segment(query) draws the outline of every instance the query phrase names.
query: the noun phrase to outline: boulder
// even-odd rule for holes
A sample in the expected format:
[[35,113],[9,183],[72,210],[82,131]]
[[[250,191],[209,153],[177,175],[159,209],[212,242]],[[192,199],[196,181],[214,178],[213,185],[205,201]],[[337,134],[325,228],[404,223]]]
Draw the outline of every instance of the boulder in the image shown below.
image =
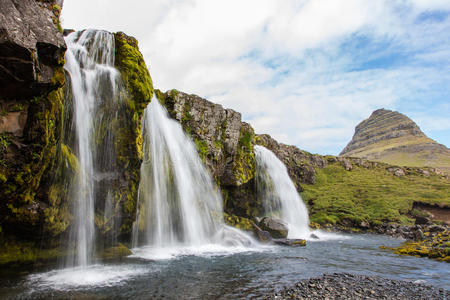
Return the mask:
[[260,221],[259,226],[263,231],[265,231],[269,232],[272,237],[275,238],[287,238],[288,233],[288,229],[286,224],[281,220],[269,217],[265,217]]
[[269,232],[263,230],[258,226],[254,223],[252,221],[252,225],[255,233],[257,237],[261,242],[265,243],[272,242],[272,238]]

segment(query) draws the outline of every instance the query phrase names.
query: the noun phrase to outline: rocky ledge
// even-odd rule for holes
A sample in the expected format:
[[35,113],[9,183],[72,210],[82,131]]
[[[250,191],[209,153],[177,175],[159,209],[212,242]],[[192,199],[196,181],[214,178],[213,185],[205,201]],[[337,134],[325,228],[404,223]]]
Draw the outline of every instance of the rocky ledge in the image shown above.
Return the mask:
[[325,274],[320,277],[300,281],[293,286],[287,287],[281,291],[265,298],[268,299],[448,299],[450,296],[450,291],[414,282],[392,280],[376,276],[370,276],[356,275],[344,273],[336,273],[332,274]]

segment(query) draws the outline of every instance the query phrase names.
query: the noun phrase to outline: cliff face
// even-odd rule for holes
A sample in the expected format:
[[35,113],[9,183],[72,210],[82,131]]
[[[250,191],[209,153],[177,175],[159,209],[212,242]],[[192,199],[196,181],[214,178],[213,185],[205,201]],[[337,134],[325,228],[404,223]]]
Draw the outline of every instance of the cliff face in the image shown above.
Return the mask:
[[[5,250],[0,259],[0,263],[23,259],[19,253],[29,258],[41,253],[33,243],[44,238],[46,247],[56,247],[60,240],[59,236],[66,233],[73,219],[70,208],[73,202],[69,194],[70,183],[65,179],[77,177],[79,161],[75,155],[70,81],[64,70],[64,56],[66,47],[59,22],[59,17],[62,1],[6,0],[0,3],[0,145],[0,244]],[[100,179],[99,186],[114,184],[113,207],[110,220],[103,218],[105,207],[96,207],[96,228],[100,234],[127,238],[134,220],[142,152],[141,119],[145,108],[151,100],[153,89],[151,78],[135,39],[122,33],[115,33],[115,64],[121,75],[126,92],[120,105],[118,116],[110,126],[115,133],[114,150],[117,157],[116,172],[109,178]],[[51,250],[50,256],[59,255]],[[103,141],[98,139],[97,144],[101,146]],[[103,199],[107,195],[98,195]]]
[[248,217],[257,215],[261,205],[257,202],[254,181],[256,167],[254,153],[254,129],[248,124],[241,121],[241,114],[230,109],[225,109],[220,105],[211,102],[194,95],[190,95],[174,90],[163,93],[158,90],[157,95],[161,102],[167,109],[171,117],[180,122],[185,132],[189,134],[195,143],[199,154],[210,173],[221,188],[224,198],[224,206],[227,213]]
[[45,2],[30,0],[5,0],[0,3],[0,153],[0,229],[33,236],[39,230],[39,226],[54,212],[46,196],[50,171],[55,165],[58,152],[58,141],[61,135],[60,129],[63,122],[64,88],[65,80],[63,65],[66,47],[61,33],[58,29],[60,8],[55,2],[49,1]]
[[267,148],[276,154],[279,159],[286,165],[289,174],[294,183],[299,191],[302,191],[301,183],[310,184],[314,184],[315,182],[316,173],[315,168],[323,168],[327,165],[327,161],[323,156],[311,154],[296,147],[291,145],[287,145],[279,143],[268,135],[264,134],[265,135],[257,135],[256,139],[256,143]]
[[450,150],[443,145],[439,144],[427,137],[411,119],[400,113],[383,109],[380,109],[373,112],[371,116],[357,125],[354,136],[350,142],[339,155],[350,157],[359,157],[372,160],[381,161],[392,164],[418,167],[427,166],[449,171],[450,169]]

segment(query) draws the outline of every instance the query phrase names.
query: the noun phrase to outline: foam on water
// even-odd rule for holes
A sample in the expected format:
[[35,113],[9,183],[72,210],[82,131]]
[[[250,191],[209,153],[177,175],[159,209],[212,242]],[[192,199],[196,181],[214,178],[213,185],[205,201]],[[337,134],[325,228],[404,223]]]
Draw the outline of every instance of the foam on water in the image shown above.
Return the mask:
[[133,254],[130,257],[152,260],[164,260],[175,259],[184,256],[197,256],[206,257],[232,255],[234,254],[246,252],[259,252],[271,248],[272,246],[263,245],[255,241],[251,235],[247,233],[226,225],[223,225],[222,229],[219,230],[213,238],[211,243],[207,243],[199,245],[188,245],[181,243],[169,245],[148,245],[132,249]]
[[30,275],[27,279],[28,285],[32,287],[32,292],[49,289],[56,290],[70,290],[80,288],[85,289],[90,287],[115,286],[123,284],[128,280],[136,276],[142,275],[149,272],[151,270],[140,265],[101,265],[97,264],[84,267],[68,268],[60,270],[54,270],[49,272]]
[[[353,238],[349,235],[347,235],[319,230],[314,230],[316,231],[311,231],[311,235],[305,239],[309,242],[322,241],[342,240],[345,240]],[[312,233],[313,234],[319,238],[311,238]]]

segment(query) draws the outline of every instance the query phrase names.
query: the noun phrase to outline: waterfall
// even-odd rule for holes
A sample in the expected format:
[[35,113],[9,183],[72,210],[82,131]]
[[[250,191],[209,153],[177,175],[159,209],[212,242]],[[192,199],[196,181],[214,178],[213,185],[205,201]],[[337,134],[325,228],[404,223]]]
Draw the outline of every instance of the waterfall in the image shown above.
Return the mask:
[[255,146],[255,153],[257,168],[256,180],[258,195],[262,200],[266,216],[272,216],[280,219],[287,223],[289,231],[288,238],[308,238],[310,231],[308,226],[309,220],[307,209],[288,174],[286,166],[277,158],[275,154],[266,148],[261,146]]
[[193,246],[195,247],[210,244],[240,245],[251,242],[249,237],[239,231],[226,226],[223,221],[222,199],[219,191],[212,180],[199,157],[194,144],[183,131],[181,125],[169,117],[167,112],[155,97],[145,110],[143,122],[144,158],[141,169],[137,218],[134,226],[133,247],[144,245],[158,247]]
[[74,254],[67,259],[65,267],[78,266],[86,266],[92,263],[95,249],[95,229],[94,224],[95,206],[104,204],[99,204],[101,195],[111,195],[111,188],[105,182],[105,178],[113,176],[115,164],[115,156],[113,142],[114,137],[111,125],[117,114],[121,83],[119,73],[114,67],[114,35],[105,31],[88,30],[80,32],[75,32],[65,38],[67,46],[65,68],[70,76],[71,98],[73,110],[72,134],[74,138],[72,147],[79,161],[79,171],[70,189],[70,198],[73,204],[72,214],[73,220],[70,232],[69,244]]

